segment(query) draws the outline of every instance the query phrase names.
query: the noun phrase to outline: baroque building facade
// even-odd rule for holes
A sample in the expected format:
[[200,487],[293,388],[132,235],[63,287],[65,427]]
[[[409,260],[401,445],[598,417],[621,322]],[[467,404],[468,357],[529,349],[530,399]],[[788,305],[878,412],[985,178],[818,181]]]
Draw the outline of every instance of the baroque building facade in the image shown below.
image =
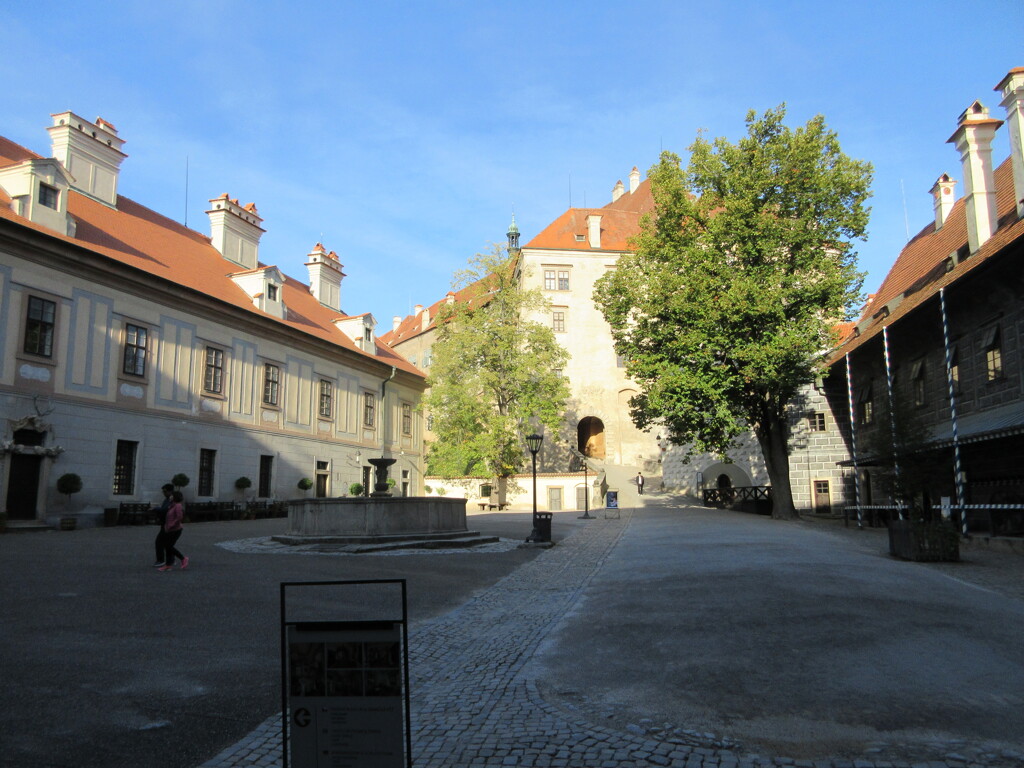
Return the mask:
[[308,283],[260,261],[259,242],[264,230],[256,206],[222,195],[209,201],[210,235],[195,232],[118,193],[123,141],[113,124],[64,112],[53,115],[49,158],[0,137],[0,500],[11,521],[42,521],[68,503],[55,492],[56,477],[73,472],[84,480],[74,508],[97,511],[120,502],[158,500],[160,486],[180,472],[192,479],[184,491],[189,500],[239,500],[236,478],[251,478],[250,498],[279,499],[297,496],[300,478],[313,480],[312,494],[343,495],[351,483],[369,481],[369,456],[389,455],[399,459],[392,471],[401,491],[411,494],[422,490],[422,431],[417,406],[425,385],[422,372],[374,338],[375,321],[370,313],[350,315],[341,310],[343,271],[336,254],[318,244],[307,254]]

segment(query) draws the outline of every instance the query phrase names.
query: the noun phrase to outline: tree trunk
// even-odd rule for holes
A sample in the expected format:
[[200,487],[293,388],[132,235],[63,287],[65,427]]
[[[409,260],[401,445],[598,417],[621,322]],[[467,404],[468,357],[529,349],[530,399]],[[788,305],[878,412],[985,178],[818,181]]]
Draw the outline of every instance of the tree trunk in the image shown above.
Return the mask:
[[794,506],[791,489],[786,434],[786,423],[784,418],[770,417],[765,419],[762,426],[755,430],[772,486],[772,517],[776,519],[794,519],[798,517]]

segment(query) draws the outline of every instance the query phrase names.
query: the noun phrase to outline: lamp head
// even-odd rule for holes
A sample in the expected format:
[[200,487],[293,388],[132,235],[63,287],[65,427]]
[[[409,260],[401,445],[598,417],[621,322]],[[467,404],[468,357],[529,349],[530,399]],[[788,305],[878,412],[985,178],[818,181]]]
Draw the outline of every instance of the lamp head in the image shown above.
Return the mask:
[[533,455],[536,455],[540,448],[543,441],[543,436],[536,433],[533,433],[525,438],[527,444],[529,449]]

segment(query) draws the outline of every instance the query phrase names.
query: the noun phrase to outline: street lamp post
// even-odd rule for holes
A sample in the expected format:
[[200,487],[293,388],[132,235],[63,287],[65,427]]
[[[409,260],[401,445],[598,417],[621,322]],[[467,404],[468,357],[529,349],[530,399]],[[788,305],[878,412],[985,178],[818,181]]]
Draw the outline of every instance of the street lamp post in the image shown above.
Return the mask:
[[543,436],[536,433],[533,433],[525,438],[528,447],[532,455],[533,496],[532,527],[532,531],[527,541],[542,541],[538,525],[537,514],[537,455],[543,441]]
[[595,519],[589,515],[589,494],[588,466],[585,454],[579,453],[578,455],[583,467],[584,475],[584,486],[585,494],[584,498],[585,506],[584,515],[579,517],[578,519]]

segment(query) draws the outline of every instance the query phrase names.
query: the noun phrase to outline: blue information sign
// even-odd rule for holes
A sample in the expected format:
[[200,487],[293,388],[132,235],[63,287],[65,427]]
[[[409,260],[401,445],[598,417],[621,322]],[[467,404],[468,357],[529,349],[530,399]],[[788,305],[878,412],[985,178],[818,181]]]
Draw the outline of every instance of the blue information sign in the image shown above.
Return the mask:
[[606,492],[606,508],[613,509],[618,509],[618,491],[610,490]]

